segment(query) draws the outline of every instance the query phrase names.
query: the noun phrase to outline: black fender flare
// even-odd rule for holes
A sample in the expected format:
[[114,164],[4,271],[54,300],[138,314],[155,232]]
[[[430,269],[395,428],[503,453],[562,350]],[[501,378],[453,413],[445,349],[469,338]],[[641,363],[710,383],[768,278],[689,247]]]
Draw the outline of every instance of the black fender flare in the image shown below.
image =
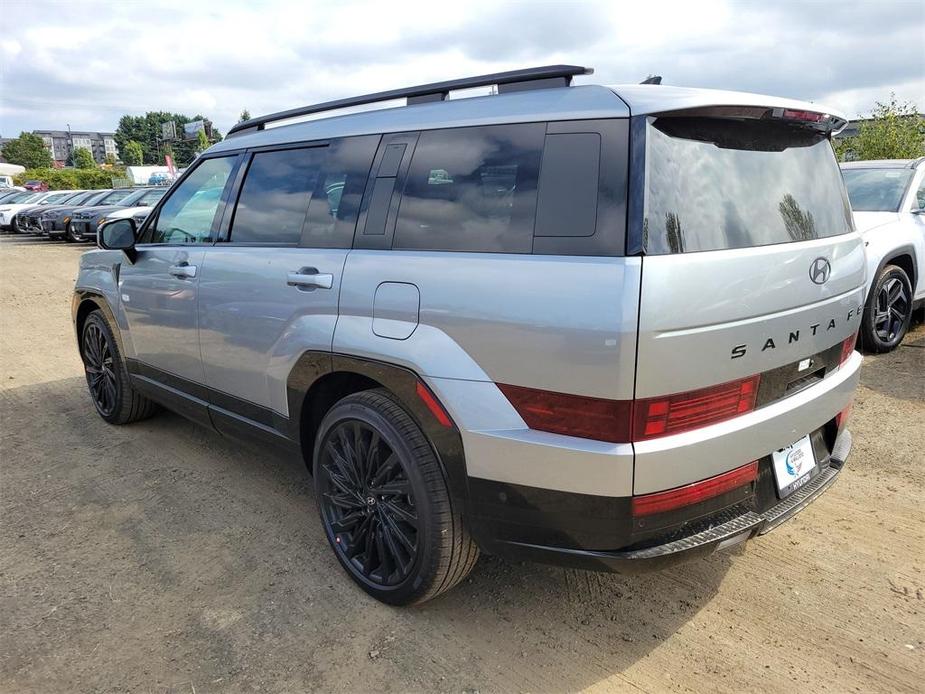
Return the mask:
[[102,293],[93,290],[77,288],[74,292],[72,300],[72,319],[79,350],[80,346],[80,334],[78,320],[81,308],[89,302],[104,313],[116,340],[120,354],[125,355],[120,326],[108,301]]
[[912,287],[913,296],[917,285],[917,278],[916,274],[918,267],[918,261],[914,247],[907,244],[893,249],[881,260],[871,280],[870,290],[865,298],[865,307],[873,291],[876,279],[884,268],[899,256],[908,255],[912,258],[913,274],[910,278]]
[[356,356],[308,350],[301,356],[291,371],[287,380],[287,396],[289,408],[290,437],[299,444],[307,461],[312,457],[313,441],[302,433],[303,406],[311,396],[313,388],[326,378],[339,373],[357,375],[380,384],[392,393],[425,433],[443,470],[452,499],[465,512],[468,505],[468,479],[462,438],[456,424],[448,427],[440,423],[417,393],[418,384],[425,382],[413,371],[403,366]]

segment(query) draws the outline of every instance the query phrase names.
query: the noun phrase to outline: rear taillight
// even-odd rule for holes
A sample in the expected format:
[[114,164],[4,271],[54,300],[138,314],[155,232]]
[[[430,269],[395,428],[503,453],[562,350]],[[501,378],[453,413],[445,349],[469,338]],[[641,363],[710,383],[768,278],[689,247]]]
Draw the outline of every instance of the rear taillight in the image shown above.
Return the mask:
[[840,432],[850,417],[852,410],[853,406],[853,402],[849,402],[849,403],[843,410],[836,414],[835,418],[837,430]]
[[727,420],[754,410],[760,378],[757,374],[749,378],[711,387],[663,397],[637,400],[634,409],[634,422],[633,441],[639,441],[679,433]]
[[632,516],[639,517],[662,513],[701,502],[721,495],[752,483],[757,479],[758,461],[754,461],[746,465],[708,479],[666,491],[632,497]]
[[496,384],[531,429],[615,443],[626,443],[675,434],[727,420],[754,410],[760,377],[756,376],[712,387],[662,397],[637,400],[613,400],[580,396],[503,384]]
[[843,341],[841,351],[839,362],[839,365],[843,364],[850,358],[855,346],[857,338],[857,333],[854,333]]
[[496,384],[531,429],[615,443],[629,442],[632,401],[604,399],[578,396],[505,384]]

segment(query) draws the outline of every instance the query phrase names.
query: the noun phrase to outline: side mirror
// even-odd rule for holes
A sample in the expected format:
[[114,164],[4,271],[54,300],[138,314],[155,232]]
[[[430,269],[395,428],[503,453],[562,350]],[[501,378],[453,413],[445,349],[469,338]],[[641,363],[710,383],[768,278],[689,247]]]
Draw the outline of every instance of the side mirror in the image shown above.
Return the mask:
[[135,247],[136,224],[132,218],[123,218],[104,222],[97,231],[97,242],[99,247],[109,250],[121,250],[125,252],[131,262],[135,260]]

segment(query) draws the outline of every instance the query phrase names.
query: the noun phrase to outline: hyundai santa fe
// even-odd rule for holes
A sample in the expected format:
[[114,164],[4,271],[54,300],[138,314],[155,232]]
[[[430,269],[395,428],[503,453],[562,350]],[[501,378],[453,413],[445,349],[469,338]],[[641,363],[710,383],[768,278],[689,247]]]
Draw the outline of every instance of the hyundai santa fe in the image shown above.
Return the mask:
[[[802,509],[836,480],[852,446],[846,422],[862,359],[853,349],[864,304],[865,258],[830,141],[846,119],[818,105],[767,96],[654,85],[572,86],[572,77],[592,72],[577,66],[547,66],[408,88],[299,108],[242,122],[194,163],[141,224],[132,219],[109,220],[100,230],[100,248],[82,255],[72,311],[92,403],[105,422],[126,425],[166,407],[227,436],[252,439],[302,457],[312,474],[321,523],[332,550],[348,575],[368,593],[390,604],[412,604],[432,598],[463,580],[482,552],[605,571],[640,572],[716,551],[765,533]],[[406,98],[405,106],[345,114],[336,109]],[[450,92],[491,85],[495,95],[449,99]]]

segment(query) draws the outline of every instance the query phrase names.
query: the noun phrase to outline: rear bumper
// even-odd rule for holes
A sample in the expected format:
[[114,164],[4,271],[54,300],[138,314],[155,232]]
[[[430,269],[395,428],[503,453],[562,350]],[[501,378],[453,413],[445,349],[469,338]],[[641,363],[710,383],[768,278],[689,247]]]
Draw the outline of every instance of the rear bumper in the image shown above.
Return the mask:
[[717,514],[709,526],[679,537],[676,532],[669,540],[635,549],[608,551],[578,549],[511,540],[497,539],[488,550],[502,555],[582,569],[623,573],[640,573],[660,569],[740,544],[753,537],[767,533],[794,516],[828,489],[838,477],[849,455],[852,441],[850,432],[846,428],[838,436],[828,460],[812,480],[786,498],[761,511],[733,507]]

